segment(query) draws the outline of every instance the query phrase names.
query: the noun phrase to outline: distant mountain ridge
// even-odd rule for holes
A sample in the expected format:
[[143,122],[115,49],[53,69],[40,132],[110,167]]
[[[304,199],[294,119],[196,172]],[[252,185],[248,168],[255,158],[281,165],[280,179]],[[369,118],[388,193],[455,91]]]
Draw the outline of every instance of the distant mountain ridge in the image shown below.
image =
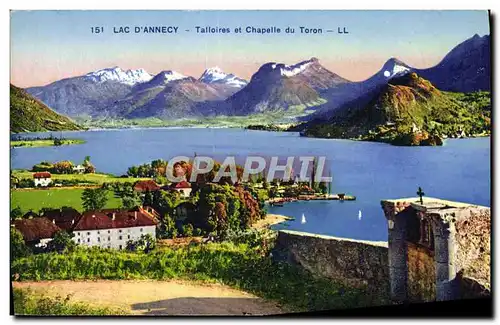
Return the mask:
[[143,69],[129,70],[124,70],[118,67],[101,69],[81,76],[59,80],[46,86],[26,88],[28,92],[59,112],[75,117],[79,116],[97,118],[134,118],[157,117],[165,119],[180,118],[193,115],[201,116],[195,108],[198,104],[225,99],[239,90],[246,85],[246,81],[231,74],[226,74],[219,68],[212,68],[205,71],[199,80],[171,70],[165,70],[153,76]]
[[476,34],[471,38],[459,44],[450,51],[442,60],[438,65],[427,69],[413,69],[419,74],[433,82],[439,89],[458,92],[491,91],[491,60],[490,37],[489,35],[480,36]]
[[43,87],[30,87],[27,91],[58,112],[74,117],[79,116],[122,118],[128,119],[154,117],[167,120],[189,117],[226,116],[243,116],[265,113],[278,113],[284,117],[306,121],[314,119],[327,119],[337,110],[345,110],[347,103],[370,99],[393,79],[414,71],[421,77],[431,82],[437,89],[458,92],[472,92],[480,90],[490,90],[490,36],[475,36],[459,44],[448,53],[437,66],[426,69],[416,69],[395,58],[390,58],[372,77],[360,82],[352,82],[326,69],[316,57],[291,65],[274,62],[265,63],[256,71],[248,82],[217,67],[207,68],[198,79],[168,69],[153,76],[143,69],[126,70],[116,67],[98,70],[81,76],[59,80]]

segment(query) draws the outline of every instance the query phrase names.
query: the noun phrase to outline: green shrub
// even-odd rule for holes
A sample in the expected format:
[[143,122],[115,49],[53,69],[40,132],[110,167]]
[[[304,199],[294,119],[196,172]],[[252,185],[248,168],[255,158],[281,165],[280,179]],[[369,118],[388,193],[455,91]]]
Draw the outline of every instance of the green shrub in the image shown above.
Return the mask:
[[183,235],[186,237],[189,237],[193,236],[193,230],[194,230],[192,225],[191,224],[187,224],[182,226]]
[[123,314],[122,311],[110,308],[102,307],[93,307],[83,303],[75,303],[70,301],[71,297],[69,295],[64,298],[60,296],[52,297],[37,294],[31,290],[14,288],[13,291],[14,313],[17,315],[74,315],[93,315],[97,316],[110,315],[116,315]]

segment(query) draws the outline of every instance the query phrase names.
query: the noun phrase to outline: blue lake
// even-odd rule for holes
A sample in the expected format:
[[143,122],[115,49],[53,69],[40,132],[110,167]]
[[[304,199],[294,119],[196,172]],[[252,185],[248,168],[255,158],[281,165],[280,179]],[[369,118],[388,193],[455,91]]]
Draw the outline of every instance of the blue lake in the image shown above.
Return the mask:
[[[41,161],[69,160],[80,163],[88,154],[98,171],[120,175],[126,173],[128,167],[160,158],[168,160],[177,155],[192,157],[194,153],[220,159],[228,155],[236,156],[238,160],[249,155],[278,156],[326,156],[333,179],[332,193],[344,192],[355,195],[358,200],[345,202],[333,201],[299,202],[289,203],[282,207],[270,207],[269,212],[291,216],[297,219],[276,227],[336,236],[370,240],[387,240],[386,222],[380,204],[382,199],[416,196],[417,187],[421,186],[427,196],[490,206],[490,138],[448,139],[443,147],[398,147],[385,144],[344,140],[315,139],[299,137],[298,133],[266,132],[235,129],[193,128],[158,128],[146,129],[98,130],[78,132],[54,132],[53,135],[87,140],[85,144],[72,146],[11,149],[11,168],[29,168]],[[47,136],[51,133],[25,133],[26,136]],[[303,212],[308,220],[304,225],[300,223]],[[362,210],[362,219],[358,218],[358,210]]]

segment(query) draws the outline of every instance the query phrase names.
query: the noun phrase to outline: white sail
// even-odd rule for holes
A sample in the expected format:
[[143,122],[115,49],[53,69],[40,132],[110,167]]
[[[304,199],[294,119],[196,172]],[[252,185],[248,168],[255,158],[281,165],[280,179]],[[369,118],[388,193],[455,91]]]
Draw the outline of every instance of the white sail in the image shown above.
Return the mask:
[[304,224],[306,223],[306,219],[304,214],[302,214],[302,216],[301,223]]
[[358,218],[360,221],[362,217],[362,213],[361,210],[359,210],[358,217]]

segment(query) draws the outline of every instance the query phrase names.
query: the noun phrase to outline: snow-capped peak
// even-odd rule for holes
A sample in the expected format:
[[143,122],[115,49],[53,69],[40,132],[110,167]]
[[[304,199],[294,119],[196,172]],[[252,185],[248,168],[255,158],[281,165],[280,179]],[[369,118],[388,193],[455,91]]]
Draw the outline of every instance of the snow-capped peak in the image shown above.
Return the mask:
[[209,83],[212,82],[223,79],[228,76],[227,75],[227,74],[223,72],[218,66],[206,69],[200,78],[200,81]]
[[163,77],[163,81],[166,83],[171,81],[183,79],[188,78],[188,77],[182,74],[175,71],[167,70],[169,71],[163,71],[158,75],[162,77]]
[[199,81],[210,84],[211,83],[223,83],[232,86],[242,88],[248,83],[244,80],[239,78],[232,74],[227,74],[221,70],[218,66],[206,69],[202,75],[199,79]]
[[277,64],[275,63],[271,65],[272,69],[280,68],[280,73],[282,76],[291,77],[296,75],[302,72],[309,66],[314,63],[318,61],[316,58],[312,58],[309,60],[303,61],[294,65],[289,66],[291,65]]
[[391,58],[385,63],[383,68],[382,69],[383,76],[389,79],[394,77],[397,76],[401,76],[411,71],[411,69],[405,64],[399,60],[394,58]]
[[134,85],[138,83],[142,83],[150,80],[154,77],[143,69],[128,70],[124,70],[119,67],[115,66],[116,67],[102,69],[86,74],[85,77],[90,79],[96,82],[101,83],[107,81],[115,81],[129,85]]

